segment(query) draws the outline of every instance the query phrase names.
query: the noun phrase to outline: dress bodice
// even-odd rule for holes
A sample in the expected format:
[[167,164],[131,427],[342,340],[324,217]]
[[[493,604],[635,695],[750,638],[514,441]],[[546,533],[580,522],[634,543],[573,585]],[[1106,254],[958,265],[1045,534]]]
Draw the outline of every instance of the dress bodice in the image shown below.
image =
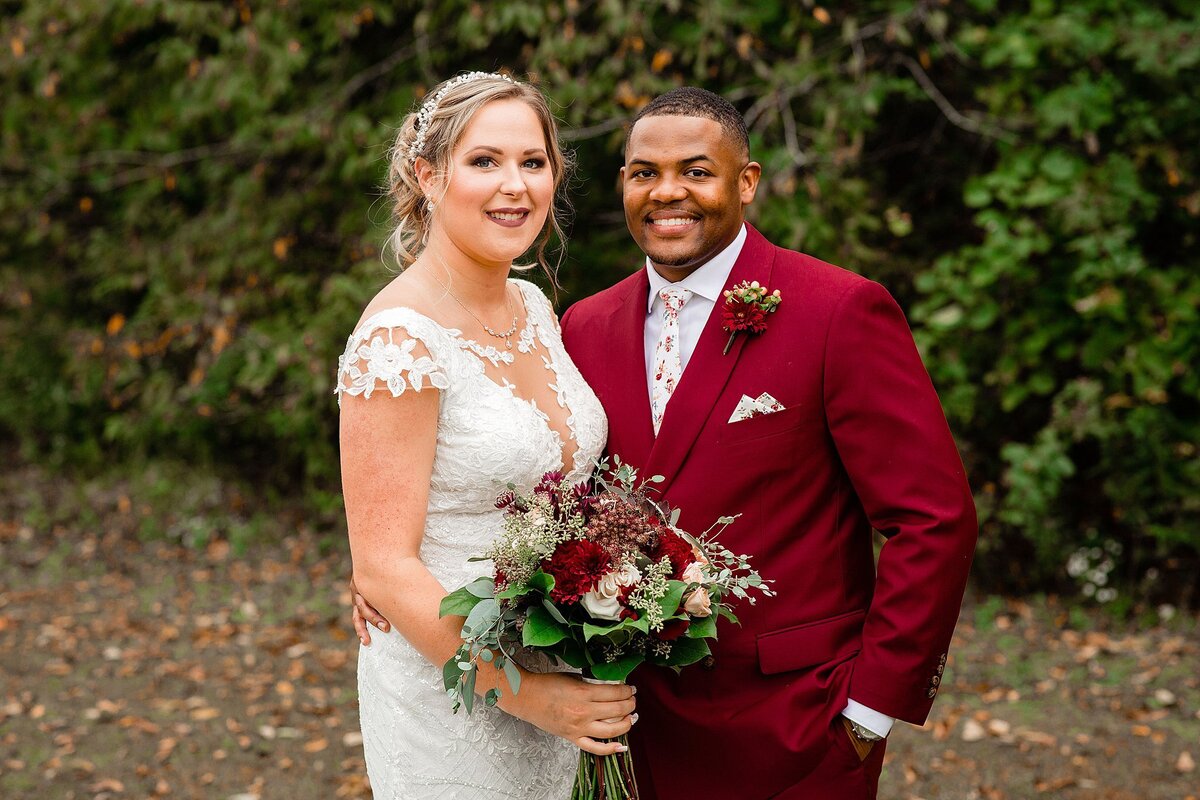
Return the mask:
[[[568,410],[567,421],[572,441],[564,444],[537,403],[523,398],[511,383],[495,381],[485,370],[485,360],[496,366],[513,357],[505,351],[464,338],[459,330],[445,328],[427,316],[406,307],[387,308],[366,319],[350,337],[339,363],[338,394],[370,396],[377,391],[400,397],[405,391],[441,390],[436,449],[430,483],[427,529],[421,557],[440,579],[444,568],[458,568],[487,548],[499,527],[495,499],[510,483],[528,492],[547,471],[564,470],[563,451],[574,452],[572,478],[583,479],[602,450],[607,434],[607,421],[600,403],[565,352],[550,302],[534,284],[515,279],[525,303],[527,321],[514,346],[519,353],[540,356],[546,369],[547,383],[561,407]],[[453,533],[452,541],[444,539],[447,518],[489,516]]]

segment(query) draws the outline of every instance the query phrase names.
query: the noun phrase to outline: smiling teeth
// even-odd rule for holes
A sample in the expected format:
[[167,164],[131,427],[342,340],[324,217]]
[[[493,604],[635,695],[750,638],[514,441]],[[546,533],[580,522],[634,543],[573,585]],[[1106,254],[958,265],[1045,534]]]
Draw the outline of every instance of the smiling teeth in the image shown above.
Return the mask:
[[653,220],[653,224],[661,226],[680,226],[692,223],[694,220],[687,218],[671,218],[669,219],[663,219]]
[[523,213],[511,213],[489,212],[489,216],[495,219],[504,220],[517,220],[522,218],[526,215]]

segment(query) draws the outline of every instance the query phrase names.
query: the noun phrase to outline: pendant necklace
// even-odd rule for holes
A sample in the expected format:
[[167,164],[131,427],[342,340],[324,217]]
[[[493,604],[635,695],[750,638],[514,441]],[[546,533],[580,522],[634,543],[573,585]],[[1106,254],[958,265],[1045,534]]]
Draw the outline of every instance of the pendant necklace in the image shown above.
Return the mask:
[[495,338],[504,340],[506,349],[511,351],[513,347],[511,337],[516,333],[518,325],[518,316],[512,306],[507,286],[505,288],[506,306],[513,315],[511,327],[505,331],[497,331],[485,323],[460,299],[444,284],[430,273],[429,277],[436,283],[477,322],[487,334]]

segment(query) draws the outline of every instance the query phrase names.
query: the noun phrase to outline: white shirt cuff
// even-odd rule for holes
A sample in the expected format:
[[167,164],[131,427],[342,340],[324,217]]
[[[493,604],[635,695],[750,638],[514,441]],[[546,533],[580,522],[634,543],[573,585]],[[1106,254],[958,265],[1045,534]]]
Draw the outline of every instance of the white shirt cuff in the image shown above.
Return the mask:
[[876,734],[884,737],[888,736],[895,721],[893,717],[888,716],[857,702],[852,699],[848,699],[847,704],[841,715],[861,725]]

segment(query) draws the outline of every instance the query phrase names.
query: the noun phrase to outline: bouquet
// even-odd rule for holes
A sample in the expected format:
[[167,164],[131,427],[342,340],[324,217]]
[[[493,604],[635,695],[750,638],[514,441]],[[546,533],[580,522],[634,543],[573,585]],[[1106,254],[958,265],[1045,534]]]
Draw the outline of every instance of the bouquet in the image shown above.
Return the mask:
[[[494,575],[478,579],[443,598],[440,614],[466,616],[461,633],[464,642],[443,668],[444,683],[456,711],[462,706],[471,713],[479,662],[490,663],[504,671],[511,691],[519,692],[520,674],[512,659],[523,649],[545,653],[581,670],[585,679],[623,682],[632,670],[646,662],[679,670],[710,655],[708,640],[717,638],[717,618],[738,621],[731,608],[732,601],[774,595],[768,584],[749,564],[749,557],[732,553],[717,542],[717,534],[736,519],[724,516],[696,537],[677,528],[678,512],[650,499],[648,489],[662,477],[639,481],[635,470],[615,459],[615,468],[601,460],[588,483],[572,484],[559,472],[546,473],[529,496],[519,495],[512,486],[497,499],[496,506],[506,512],[502,532],[481,559],[493,561]],[[597,756],[581,751],[573,800],[625,800],[638,797],[629,749],[614,756]],[[483,699],[488,706],[497,703],[501,690],[492,688]]]

